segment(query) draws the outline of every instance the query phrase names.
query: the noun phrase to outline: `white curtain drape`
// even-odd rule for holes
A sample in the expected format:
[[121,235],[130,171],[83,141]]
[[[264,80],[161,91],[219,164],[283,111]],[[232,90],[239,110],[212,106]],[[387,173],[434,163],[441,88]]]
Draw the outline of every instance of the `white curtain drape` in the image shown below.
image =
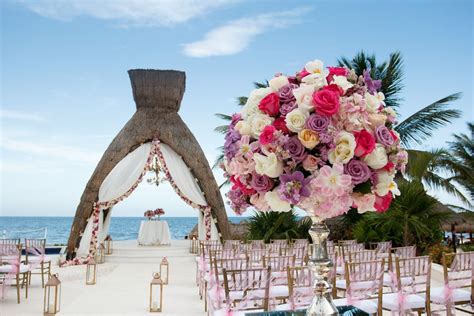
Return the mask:
[[[108,202],[121,197],[131,189],[133,185],[137,182],[145,167],[153,147],[152,143],[145,143],[130,153],[117,164],[107,176],[100,187],[98,197],[98,203],[104,202]],[[195,178],[183,160],[172,148],[165,144],[160,144],[160,149],[171,177],[183,195],[193,202],[206,207],[207,203],[203,193],[200,189]],[[81,240],[77,255],[83,256],[88,255],[92,232],[92,218],[90,218]],[[103,210],[101,210],[99,217],[98,243],[102,243],[107,236],[110,225],[111,210],[105,219],[103,215]],[[205,226],[203,213],[199,210],[198,230],[200,239],[205,239]],[[215,223],[211,220],[211,239],[219,239],[218,232]]]
[[130,153],[117,164],[107,176],[104,180],[99,190],[99,202],[106,202],[120,197],[124,194],[136,183],[144,169],[152,147],[152,143],[145,143]]
[[[199,187],[197,181],[183,160],[172,148],[165,144],[160,144],[160,148],[167,167],[171,177],[182,193],[190,200],[195,203],[204,206],[208,205],[203,193]],[[205,239],[205,230],[204,217],[201,211],[199,211],[198,222],[199,239]],[[211,221],[211,239],[218,239],[217,227],[213,221]]]

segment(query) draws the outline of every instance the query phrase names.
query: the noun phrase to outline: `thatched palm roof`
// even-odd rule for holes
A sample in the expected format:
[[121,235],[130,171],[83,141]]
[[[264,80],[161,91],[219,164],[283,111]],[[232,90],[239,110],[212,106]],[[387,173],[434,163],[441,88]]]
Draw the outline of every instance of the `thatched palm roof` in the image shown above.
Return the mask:
[[208,203],[212,208],[212,215],[217,221],[217,226],[223,237],[227,238],[229,233],[228,222],[222,198],[217,184],[204,154],[196,139],[178,114],[185,89],[185,73],[171,70],[130,70],[129,74],[137,110],[132,117],[113,140],[105,152],[87,184],[77,208],[68,243],[68,258],[75,256],[74,250],[79,244],[81,235],[93,210],[93,203],[97,200],[99,188],[105,178],[114,167],[129,153],[142,144],[157,138],[162,142],[170,146],[177,154],[181,155],[184,161],[196,177]]

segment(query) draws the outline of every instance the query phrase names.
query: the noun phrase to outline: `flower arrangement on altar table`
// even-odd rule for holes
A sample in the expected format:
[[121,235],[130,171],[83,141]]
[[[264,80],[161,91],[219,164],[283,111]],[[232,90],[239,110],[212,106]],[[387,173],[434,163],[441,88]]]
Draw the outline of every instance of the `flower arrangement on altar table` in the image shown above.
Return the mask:
[[369,70],[359,77],[350,69],[339,67],[324,67],[320,59],[307,63],[302,71],[293,76],[277,75],[269,81],[269,87],[256,89],[251,92],[240,114],[234,114],[225,138],[224,153],[224,163],[225,175],[232,184],[231,190],[226,194],[234,211],[240,215],[250,207],[263,211],[288,212],[295,206],[322,218],[330,218],[346,213],[352,206],[360,213],[371,211],[383,212],[388,209],[394,196],[400,194],[394,179],[398,170],[404,171],[408,157],[407,153],[400,145],[400,137],[392,127],[396,121],[396,112],[391,108],[385,106],[383,93],[379,92],[381,81],[372,79]]
[[165,213],[165,212],[162,208],[158,208],[154,210],[146,210],[148,211],[144,212],[144,216],[150,220],[155,218],[156,217],[157,217],[159,221],[160,216],[164,215]]
[[158,217],[158,221],[160,217],[161,216],[165,214],[165,211],[161,208],[156,208],[158,209],[154,210],[154,215]]

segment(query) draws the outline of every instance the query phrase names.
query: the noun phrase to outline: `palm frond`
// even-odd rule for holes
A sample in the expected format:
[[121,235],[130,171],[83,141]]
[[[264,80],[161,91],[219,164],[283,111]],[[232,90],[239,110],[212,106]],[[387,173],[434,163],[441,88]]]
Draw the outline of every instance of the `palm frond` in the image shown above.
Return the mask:
[[381,89],[385,96],[385,102],[387,106],[398,107],[401,100],[399,94],[403,88],[402,82],[404,74],[403,73],[403,60],[400,52],[395,52],[390,54],[389,61],[383,68],[379,69],[380,71],[379,78],[376,79],[382,79],[382,85]]
[[241,96],[236,98],[237,100],[237,104],[240,106],[244,106],[246,103],[248,99],[248,98],[249,97]]
[[408,117],[396,126],[395,129],[400,135],[401,141],[407,146],[413,143],[422,144],[422,142],[432,135],[433,131],[438,128],[444,126],[449,123],[454,119],[461,117],[461,111],[454,109],[448,109],[447,106],[450,102],[457,100],[461,97],[461,93],[455,93],[439,100],[427,106]]
[[226,134],[228,130],[228,125],[220,125],[222,126],[218,126],[214,128],[214,131],[219,133],[222,134]]
[[225,157],[223,152],[223,148],[218,148],[220,149],[222,153],[218,155],[214,162],[214,165],[213,163],[212,169],[218,169],[220,166],[224,161],[224,157]]
[[253,83],[255,88],[265,88],[269,87],[269,83],[268,80],[263,81],[265,82],[255,82]]
[[219,118],[226,121],[230,121],[232,120],[232,116],[227,114],[219,113],[215,113],[214,115]]

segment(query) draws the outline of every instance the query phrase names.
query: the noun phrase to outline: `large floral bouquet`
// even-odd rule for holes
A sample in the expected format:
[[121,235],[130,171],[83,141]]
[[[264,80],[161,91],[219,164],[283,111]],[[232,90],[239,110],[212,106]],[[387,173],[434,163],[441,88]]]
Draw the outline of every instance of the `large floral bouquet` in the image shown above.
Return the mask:
[[324,68],[322,61],[316,60],[307,63],[304,69],[293,76],[278,75],[269,81],[269,87],[257,89],[251,92],[240,114],[234,114],[225,139],[225,152],[224,167],[226,175],[233,185],[227,196],[234,211],[241,215],[249,206],[261,211],[285,212],[297,207],[322,218],[330,218],[343,214],[353,207],[361,213],[369,211],[385,212],[390,205],[393,197],[400,194],[394,179],[397,169],[403,172],[407,161],[407,152],[401,148],[399,135],[392,129],[397,115],[392,108],[385,106],[383,93],[378,91],[382,82],[372,79],[368,70],[360,77],[347,68],[337,67]]

